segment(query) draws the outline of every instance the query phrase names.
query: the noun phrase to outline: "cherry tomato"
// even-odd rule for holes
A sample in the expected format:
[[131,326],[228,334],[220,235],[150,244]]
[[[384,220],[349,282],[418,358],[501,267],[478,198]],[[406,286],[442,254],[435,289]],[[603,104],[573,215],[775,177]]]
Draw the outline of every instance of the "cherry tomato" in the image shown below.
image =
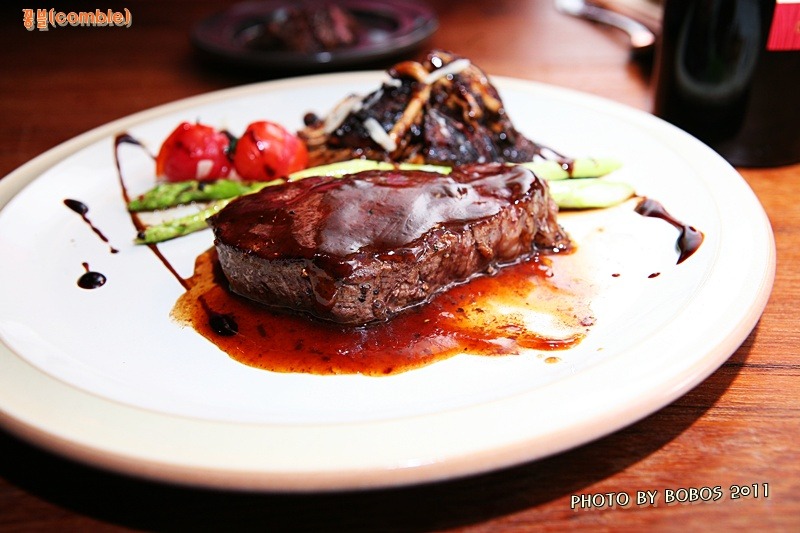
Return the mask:
[[232,166],[231,160],[228,155],[230,140],[227,135],[209,126],[196,123],[182,122],[169,136],[162,145],[156,160],[156,171],[157,175],[171,182],[190,180],[209,181],[229,176]]
[[278,124],[266,121],[259,121],[250,124],[237,142],[233,161],[235,170],[241,178],[247,181],[267,181],[277,178],[284,177],[291,173],[306,168],[308,161],[308,152],[305,143],[299,138]]

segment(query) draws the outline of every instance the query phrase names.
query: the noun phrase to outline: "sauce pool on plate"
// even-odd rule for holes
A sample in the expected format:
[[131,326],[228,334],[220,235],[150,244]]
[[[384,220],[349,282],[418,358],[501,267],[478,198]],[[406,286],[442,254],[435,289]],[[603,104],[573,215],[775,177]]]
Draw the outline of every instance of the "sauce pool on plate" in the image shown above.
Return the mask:
[[[244,364],[271,371],[319,374],[360,374],[378,376],[395,374],[424,366],[462,353],[481,356],[493,356],[517,354],[530,350],[550,351],[570,348],[580,342],[592,320],[588,307],[580,305],[577,295],[573,306],[564,305],[565,293],[550,281],[550,269],[544,259],[538,258],[502,269],[495,275],[476,278],[436,296],[431,302],[406,311],[390,321],[368,326],[348,326],[269,309],[230,292],[216,258],[216,251],[212,248],[198,257],[193,276],[185,281],[188,288],[175,305],[172,315],[178,322],[190,326],[234,359]],[[557,323],[558,335],[539,333],[528,321],[533,314],[542,317],[550,324]]]

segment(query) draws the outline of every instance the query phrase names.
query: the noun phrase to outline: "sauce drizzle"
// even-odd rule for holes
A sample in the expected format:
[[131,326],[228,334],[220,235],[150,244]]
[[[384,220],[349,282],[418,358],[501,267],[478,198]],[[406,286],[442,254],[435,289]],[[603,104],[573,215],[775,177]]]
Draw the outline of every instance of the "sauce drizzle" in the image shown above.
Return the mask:
[[[130,196],[124,181],[119,155],[119,147],[124,144],[130,144],[138,146],[145,150],[143,143],[125,132],[116,136],[114,144],[114,156],[118,179],[125,207],[130,204]],[[189,286],[184,278],[180,276],[172,265],[161,252],[155,244],[146,244],[153,253],[182,286],[185,290],[189,290]],[[143,231],[146,227],[136,212],[128,211],[131,221],[137,232]],[[148,152],[149,155],[154,158],[154,156]]]
[[668,213],[662,204],[652,199],[646,197],[641,199],[634,211],[643,216],[657,218],[664,220],[680,231],[676,246],[679,252],[679,256],[676,264],[680,264],[691,256],[698,250],[704,239],[703,233],[693,227],[678,220]]
[[80,201],[72,199],[66,199],[62,202],[70,209],[80,215],[83,220],[102,241],[109,245],[110,252],[115,255],[119,251],[111,245],[108,238],[91,222],[87,215],[89,210],[88,206],[84,203]]

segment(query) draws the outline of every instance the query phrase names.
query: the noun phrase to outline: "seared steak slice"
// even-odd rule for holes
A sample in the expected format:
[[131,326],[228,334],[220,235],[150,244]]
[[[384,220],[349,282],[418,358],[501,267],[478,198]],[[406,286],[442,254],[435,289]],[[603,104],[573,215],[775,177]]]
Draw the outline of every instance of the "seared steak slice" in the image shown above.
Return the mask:
[[220,263],[232,291],[269,306],[304,312],[326,320],[357,325],[386,320],[404,309],[424,302],[448,287],[540,253],[555,253],[570,248],[569,240],[556,221],[557,209],[549,196],[546,184],[524,168],[491,164],[457,167],[448,175],[417,171],[368,171],[340,178],[314,177],[270,188],[238,198],[210,219]]
[[388,70],[389,80],[376,90],[363,97],[353,95],[341,102],[324,119],[312,114],[307,116],[305,128],[298,133],[309,147],[310,166],[360,157],[389,161],[454,165],[493,162],[526,162],[538,157],[559,157],[556,153],[528,139],[515,128],[505,110],[499,94],[484,72],[464,58],[442,51],[432,51],[424,63],[409,61],[399,63]]

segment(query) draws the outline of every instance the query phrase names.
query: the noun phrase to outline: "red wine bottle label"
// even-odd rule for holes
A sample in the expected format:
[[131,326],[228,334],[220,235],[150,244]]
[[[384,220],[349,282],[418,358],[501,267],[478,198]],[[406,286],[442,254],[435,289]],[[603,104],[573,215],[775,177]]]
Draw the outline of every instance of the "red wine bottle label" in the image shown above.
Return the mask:
[[800,0],[777,0],[769,35],[767,43],[767,50],[772,51],[800,50]]

